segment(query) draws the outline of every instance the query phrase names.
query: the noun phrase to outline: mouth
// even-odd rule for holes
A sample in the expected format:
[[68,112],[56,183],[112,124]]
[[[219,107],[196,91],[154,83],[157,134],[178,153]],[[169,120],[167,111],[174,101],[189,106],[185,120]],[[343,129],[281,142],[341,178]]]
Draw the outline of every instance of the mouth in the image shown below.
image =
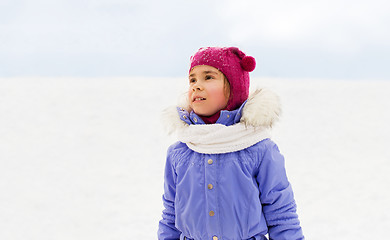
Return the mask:
[[200,97],[194,97],[193,100],[193,102],[198,102],[206,100],[206,98]]

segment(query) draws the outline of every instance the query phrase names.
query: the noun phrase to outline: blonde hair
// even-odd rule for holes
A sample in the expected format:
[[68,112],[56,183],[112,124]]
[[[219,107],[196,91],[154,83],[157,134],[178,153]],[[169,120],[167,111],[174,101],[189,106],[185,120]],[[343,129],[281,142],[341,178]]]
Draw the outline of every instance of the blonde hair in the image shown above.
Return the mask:
[[228,80],[224,74],[222,73],[224,77],[224,86],[225,96],[228,100],[229,101],[231,93],[230,88],[230,84]]

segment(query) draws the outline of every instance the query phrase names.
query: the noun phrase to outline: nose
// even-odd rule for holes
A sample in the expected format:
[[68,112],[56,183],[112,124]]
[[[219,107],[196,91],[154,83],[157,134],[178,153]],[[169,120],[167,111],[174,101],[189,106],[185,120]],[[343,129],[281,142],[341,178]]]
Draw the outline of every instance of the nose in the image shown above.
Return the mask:
[[192,86],[192,90],[194,91],[198,90],[199,91],[203,90],[203,87],[198,83],[197,83]]

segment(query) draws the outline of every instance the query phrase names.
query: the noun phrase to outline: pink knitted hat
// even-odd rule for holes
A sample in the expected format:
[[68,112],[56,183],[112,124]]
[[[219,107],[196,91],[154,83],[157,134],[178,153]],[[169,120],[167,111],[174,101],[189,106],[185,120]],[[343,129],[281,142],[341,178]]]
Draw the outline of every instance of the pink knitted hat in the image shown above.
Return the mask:
[[205,48],[201,48],[190,58],[191,62],[190,71],[196,66],[201,65],[208,65],[216,68],[225,75],[230,84],[230,96],[227,107],[227,110],[233,110],[237,108],[248,98],[249,92],[249,73],[255,69],[256,63],[255,59],[251,56],[247,56],[240,50],[236,47],[209,47]]

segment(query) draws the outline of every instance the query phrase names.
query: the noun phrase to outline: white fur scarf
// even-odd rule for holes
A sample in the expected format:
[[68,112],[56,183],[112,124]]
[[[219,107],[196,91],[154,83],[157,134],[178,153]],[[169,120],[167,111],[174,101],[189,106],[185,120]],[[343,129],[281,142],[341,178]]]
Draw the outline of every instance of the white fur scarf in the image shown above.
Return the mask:
[[[212,154],[232,152],[241,150],[251,146],[262,140],[270,137],[270,133],[269,129],[272,127],[273,123],[277,121],[281,111],[279,97],[270,91],[265,89],[258,89],[252,93],[243,109],[241,118],[239,123],[229,126],[218,124],[189,125],[182,121],[179,116],[176,109],[166,110],[164,115],[165,121],[168,125],[168,132],[177,132],[179,141],[186,143],[189,148],[200,153]],[[190,110],[187,105],[182,107]]]

